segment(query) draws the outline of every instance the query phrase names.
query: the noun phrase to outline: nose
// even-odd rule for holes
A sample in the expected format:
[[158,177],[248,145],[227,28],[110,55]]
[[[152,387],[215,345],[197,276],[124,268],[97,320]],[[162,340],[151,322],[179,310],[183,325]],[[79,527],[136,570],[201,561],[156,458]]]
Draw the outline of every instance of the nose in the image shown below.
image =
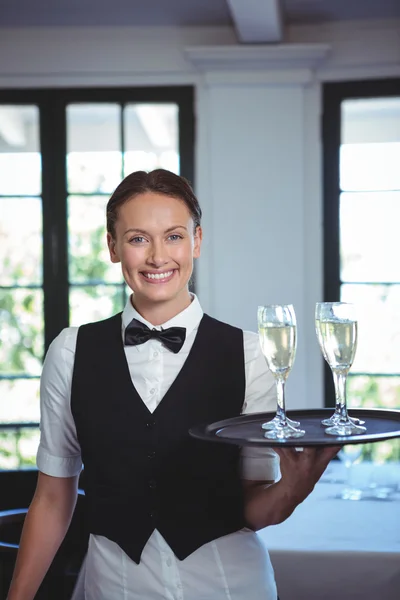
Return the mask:
[[169,260],[167,250],[165,246],[162,241],[154,240],[149,249],[149,253],[147,262],[156,268],[159,268],[166,264]]

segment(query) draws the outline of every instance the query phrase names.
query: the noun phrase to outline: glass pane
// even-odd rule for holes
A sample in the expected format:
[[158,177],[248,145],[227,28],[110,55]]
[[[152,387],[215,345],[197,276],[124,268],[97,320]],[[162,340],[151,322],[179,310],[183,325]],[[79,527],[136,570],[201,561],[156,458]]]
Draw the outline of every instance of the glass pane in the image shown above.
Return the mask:
[[118,312],[122,311],[124,307],[123,300],[123,285],[117,286],[105,286],[100,285],[96,286],[70,287],[70,322],[71,326],[79,326],[85,323],[101,320],[110,317]]
[[[395,376],[389,377],[381,377],[350,375],[347,381],[347,397],[349,406],[356,408],[362,407],[369,408],[400,409],[400,377]],[[367,444],[363,446],[363,459],[377,462],[396,461],[400,461],[400,439],[396,439],[372,444]]]
[[358,285],[344,284],[341,288],[341,300],[357,304],[358,322],[358,345],[355,359],[351,373],[400,373],[400,285]]
[[0,198],[0,266],[0,285],[4,286],[42,284],[42,207],[40,198]]
[[341,189],[345,191],[370,190],[400,190],[400,171],[398,167],[400,160],[400,96],[390,97],[355,99],[349,99],[341,103],[341,136],[342,146],[340,156],[340,180]]
[[400,142],[400,97],[387,97],[347,99],[341,103],[341,139],[343,144],[370,144],[384,142]]
[[34,422],[39,422],[40,410],[39,392],[40,384],[39,379],[18,379],[12,380],[2,379],[0,382],[0,422],[5,423]]
[[130,104],[124,110],[124,133],[125,139],[124,174],[127,175],[136,170],[144,170],[149,171],[156,168],[164,168],[179,174],[179,146],[178,123],[178,106],[174,104],[163,104],[150,103],[146,104]]
[[341,195],[340,204],[340,221],[341,275],[342,281],[365,282],[400,282],[400,239],[398,234],[400,219],[400,192],[376,192],[374,193],[345,193]]
[[363,375],[350,375],[348,378],[348,386],[347,390],[349,406],[355,407],[376,408],[400,409],[400,376],[378,377]]
[[400,163],[400,143],[381,143],[377,144],[360,144],[342,145],[340,151],[340,188],[344,191],[361,191],[400,190],[400,170],[398,166]]
[[22,428],[17,430],[0,430],[0,469],[16,469],[31,468],[36,466],[36,455],[40,437],[40,433],[39,429],[33,428]]
[[366,444],[362,445],[362,456],[364,461],[370,461],[378,464],[382,464],[388,462],[394,462],[398,463],[400,460],[400,439],[396,439],[383,441],[378,443]]
[[98,104],[72,104],[67,107],[67,171],[68,189],[70,193],[111,193],[122,179],[122,160],[120,130],[120,106],[116,104]]
[[0,290],[0,374],[21,374],[36,375],[40,374],[44,349],[43,344],[44,325],[43,320],[43,290],[13,289],[15,290]]
[[0,110],[0,195],[19,195],[28,196],[41,194],[41,162],[39,136],[39,109],[35,106],[17,106],[1,105]]
[[114,264],[110,261],[106,239],[106,205],[109,197],[83,196],[70,196],[68,200],[69,256],[69,278],[72,283],[122,282],[121,268],[119,264]]

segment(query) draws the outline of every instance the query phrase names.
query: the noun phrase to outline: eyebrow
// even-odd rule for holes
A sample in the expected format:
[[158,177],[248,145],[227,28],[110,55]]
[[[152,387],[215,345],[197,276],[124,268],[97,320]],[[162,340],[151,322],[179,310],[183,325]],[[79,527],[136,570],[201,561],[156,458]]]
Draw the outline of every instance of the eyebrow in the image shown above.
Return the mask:
[[[136,233],[148,235],[150,234],[145,230],[137,228],[130,228],[124,232],[124,236],[125,235],[129,233]],[[187,227],[180,225],[176,225],[165,230],[164,233],[168,233],[175,230],[179,229],[183,229],[187,232]]]

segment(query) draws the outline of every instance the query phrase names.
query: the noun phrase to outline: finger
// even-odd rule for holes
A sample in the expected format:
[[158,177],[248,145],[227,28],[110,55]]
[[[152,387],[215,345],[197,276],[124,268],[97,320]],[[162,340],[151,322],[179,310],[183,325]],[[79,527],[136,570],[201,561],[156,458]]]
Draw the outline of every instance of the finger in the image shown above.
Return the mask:
[[338,447],[332,447],[325,447],[322,452],[320,452],[317,463],[318,464],[320,469],[321,469],[321,473],[323,472],[331,461],[337,454],[340,450],[342,448]]
[[292,461],[296,460],[298,452],[294,449],[296,448],[289,447],[285,448],[279,448],[275,447],[274,450],[281,460],[288,460]]
[[320,448],[312,446],[310,447],[305,447],[303,451],[303,455],[306,456],[313,457],[318,453],[319,449]]
[[303,453],[308,456],[317,458],[318,457],[330,457],[328,456],[334,457],[340,450],[343,446],[324,446],[311,446],[304,448]]
[[331,459],[335,457],[342,448],[344,446],[329,446],[324,448],[324,453],[323,453],[326,458],[331,460]]

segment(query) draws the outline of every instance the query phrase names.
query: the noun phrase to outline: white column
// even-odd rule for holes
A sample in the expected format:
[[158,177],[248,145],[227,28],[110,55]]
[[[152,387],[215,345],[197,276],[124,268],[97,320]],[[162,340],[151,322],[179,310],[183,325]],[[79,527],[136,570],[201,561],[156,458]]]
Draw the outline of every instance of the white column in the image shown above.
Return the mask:
[[313,326],[314,302],[322,297],[321,191],[319,165],[319,86],[314,84],[312,67],[328,52],[326,47],[291,49],[283,48],[236,48],[215,49],[214,56],[210,48],[188,50],[191,59],[203,73],[203,84],[198,87],[198,141],[197,190],[204,212],[204,250],[197,269],[198,293],[205,307],[213,316],[246,329],[256,330],[256,310],[260,303],[294,303],[298,322],[298,350],[294,368],[288,383],[288,405],[293,408],[322,406],[322,377],[321,360]]

